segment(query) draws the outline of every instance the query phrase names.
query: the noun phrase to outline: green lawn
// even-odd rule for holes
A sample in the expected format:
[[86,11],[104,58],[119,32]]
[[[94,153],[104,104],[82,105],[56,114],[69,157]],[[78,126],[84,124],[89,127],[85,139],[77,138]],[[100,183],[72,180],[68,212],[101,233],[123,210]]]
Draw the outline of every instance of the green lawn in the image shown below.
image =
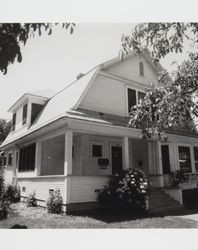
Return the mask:
[[198,228],[198,222],[191,220],[173,216],[142,218],[136,219],[132,217],[128,216],[116,216],[104,215],[80,216],[64,215],[60,215],[48,214],[46,210],[42,208],[27,208],[25,204],[21,203],[12,205],[12,210],[11,210],[7,219],[0,221],[0,228],[10,228],[15,224],[26,225],[30,229],[34,229],[59,228],[119,228]]

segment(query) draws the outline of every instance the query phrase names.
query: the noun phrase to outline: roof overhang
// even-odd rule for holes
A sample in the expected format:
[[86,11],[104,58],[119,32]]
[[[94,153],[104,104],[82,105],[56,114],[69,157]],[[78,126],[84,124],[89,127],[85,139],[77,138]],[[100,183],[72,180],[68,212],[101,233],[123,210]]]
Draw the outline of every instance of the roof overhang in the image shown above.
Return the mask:
[[16,110],[17,109],[24,103],[28,101],[29,99],[33,97],[34,98],[45,101],[47,101],[49,98],[38,96],[27,93],[25,93],[8,109],[8,112],[15,112]]

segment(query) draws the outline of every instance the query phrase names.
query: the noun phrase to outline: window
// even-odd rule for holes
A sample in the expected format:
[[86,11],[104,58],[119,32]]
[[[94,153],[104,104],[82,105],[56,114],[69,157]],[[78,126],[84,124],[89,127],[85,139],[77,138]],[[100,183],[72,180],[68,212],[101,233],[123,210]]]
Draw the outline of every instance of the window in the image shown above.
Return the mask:
[[128,113],[130,113],[132,107],[136,105],[136,91],[134,89],[128,88],[128,94],[127,92],[128,96]]
[[32,104],[31,119],[31,124],[34,122],[38,115],[41,111],[43,107],[43,105],[37,104]]
[[22,125],[26,124],[27,120],[27,105],[26,103],[23,107],[23,112],[22,121]]
[[12,131],[16,130],[15,129],[16,123],[16,113],[13,114],[12,123]]
[[13,162],[13,153],[9,153],[8,156],[8,165],[10,165],[11,166]]
[[26,171],[34,171],[35,167],[35,154],[36,144],[34,144],[36,143],[32,144],[26,147],[24,147],[20,149],[19,158],[19,172]]
[[102,157],[103,153],[103,143],[99,141],[90,141],[90,156],[93,157]]
[[195,146],[194,149],[194,159],[196,172],[198,173],[198,146]]
[[3,161],[3,165],[6,166],[7,162],[7,158],[8,157],[4,156]]
[[138,92],[138,103],[142,102],[140,101],[143,100],[146,94],[143,92]]
[[180,170],[184,172],[185,173],[191,173],[192,169],[191,168],[191,160],[190,151],[190,147],[184,146],[180,146],[178,147],[179,153],[179,160]]
[[144,76],[144,67],[143,62],[140,62],[139,64],[139,68],[140,76]]

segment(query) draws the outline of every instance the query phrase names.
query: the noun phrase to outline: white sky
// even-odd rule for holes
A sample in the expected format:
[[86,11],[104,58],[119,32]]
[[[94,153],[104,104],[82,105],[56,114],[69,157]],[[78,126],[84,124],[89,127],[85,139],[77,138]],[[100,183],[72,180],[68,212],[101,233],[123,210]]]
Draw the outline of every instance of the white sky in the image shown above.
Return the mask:
[[[135,25],[134,23],[94,24],[80,24],[78,22],[74,32],[71,36],[68,31],[62,29],[61,26],[55,27],[51,36],[44,33],[41,37],[37,36],[29,40],[22,51],[23,58],[22,63],[15,62],[14,64],[9,66],[7,75],[2,75],[0,72],[0,81],[1,85],[0,98],[1,105],[0,110],[0,118],[11,118],[11,114],[7,112],[10,106],[22,95],[26,92],[48,89],[59,90],[63,88],[68,84],[75,79],[77,74],[81,72],[85,73],[95,66],[105,61],[117,56],[121,45],[120,40],[123,33],[130,34],[132,29]],[[173,60],[180,60],[185,58],[185,52],[183,55],[179,54],[176,58],[173,54],[161,62],[165,68],[170,70],[170,65]]]

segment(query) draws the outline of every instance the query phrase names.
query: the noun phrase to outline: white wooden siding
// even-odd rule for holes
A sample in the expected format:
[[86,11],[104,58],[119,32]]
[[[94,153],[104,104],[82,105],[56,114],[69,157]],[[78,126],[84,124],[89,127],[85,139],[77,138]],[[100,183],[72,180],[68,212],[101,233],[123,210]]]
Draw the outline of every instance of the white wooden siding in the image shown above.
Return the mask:
[[125,93],[125,87],[124,83],[120,82],[120,81],[108,78],[104,76],[99,75],[95,80],[89,89],[87,94],[85,96],[80,105],[80,108],[82,108],[96,111],[101,112],[125,116],[125,108],[126,102]]
[[104,187],[108,182],[109,178],[104,176],[73,176],[71,177],[70,178],[70,203],[90,202],[94,202],[97,201],[97,193],[95,190],[104,188]]
[[[56,190],[54,189],[59,188],[63,199],[63,204],[65,204],[65,178],[67,177],[40,177],[36,178],[18,178],[18,184],[20,188],[21,192],[21,196],[27,197],[27,196],[35,191],[36,197],[38,199],[44,200],[46,201],[49,196],[49,189],[51,189]],[[25,192],[22,191],[23,187],[27,188],[26,189]]]
[[13,172],[13,167],[7,167],[5,171],[5,184],[7,185],[12,184]]
[[[152,66],[146,61],[144,57],[140,57],[139,55],[135,55],[131,57],[114,65],[109,67],[110,68],[105,69],[106,72],[119,77],[123,77],[123,78],[138,82],[149,85],[150,83],[157,84],[158,76],[158,75],[154,70]],[[140,62],[142,62],[144,66],[144,76],[140,76],[139,63]]]

